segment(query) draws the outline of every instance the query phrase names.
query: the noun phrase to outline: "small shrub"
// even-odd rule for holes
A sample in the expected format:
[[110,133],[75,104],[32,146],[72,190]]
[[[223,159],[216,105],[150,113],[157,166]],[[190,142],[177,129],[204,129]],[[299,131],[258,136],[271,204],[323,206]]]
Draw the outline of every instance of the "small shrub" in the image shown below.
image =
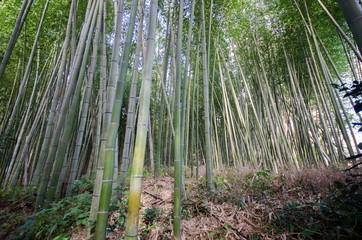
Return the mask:
[[146,225],[151,225],[155,222],[159,220],[161,214],[161,210],[160,210],[156,208],[147,208],[146,210],[145,208],[145,213],[143,219]]
[[12,237],[14,232],[17,228],[25,223],[25,217],[31,215],[33,211],[33,207],[32,203],[35,198],[30,189],[24,191],[23,188],[13,188],[15,189],[10,189],[6,191],[0,191],[0,239],[7,239]]
[[[112,220],[108,222],[107,227],[107,232],[108,234],[112,232],[117,228],[125,229],[127,212],[127,201],[119,198],[117,205],[116,203],[112,204],[110,208],[110,212],[117,211],[119,214],[119,216],[110,218]],[[126,195],[130,193],[124,189],[122,195]],[[117,188],[116,190],[121,190]]]
[[92,193],[93,191],[94,185],[94,181],[88,179],[88,175],[83,175],[80,180],[77,180],[74,185],[72,189],[72,193],[76,194],[80,192],[88,192]]
[[320,208],[321,213],[329,227],[332,234],[339,239],[362,239],[362,230],[357,226],[362,226],[362,196],[361,192],[362,184],[361,182],[356,181],[356,179],[351,179],[347,178],[345,183],[337,181],[334,182],[334,189],[328,198],[328,202],[326,204],[322,204]]
[[25,224],[21,226],[17,229],[18,234],[14,239],[44,239],[52,237],[65,238],[78,227],[86,227],[88,223],[89,214],[91,202],[91,194],[85,193],[76,196],[72,198],[65,198],[56,203],[53,204],[51,208],[45,209],[42,210],[29,217]]
[[304,238],[313,236],[313,239],[338,239],[342,240],[353,239],[362,239],[362,230],[357,226],[362,226],[362,193],[361,195],[362,184],[355,178],[353,179],[347,178],[345,182],[335,181],[334,186],[329,188],[330,192],[329,196],[324,201],[318,202],[306,202],[302,199],[295,201],[290,201],[282,206],[284,207],[275,214],[276,219],[274,229],[283,232],[289,232],[294,233],[299,232],[300,237]]

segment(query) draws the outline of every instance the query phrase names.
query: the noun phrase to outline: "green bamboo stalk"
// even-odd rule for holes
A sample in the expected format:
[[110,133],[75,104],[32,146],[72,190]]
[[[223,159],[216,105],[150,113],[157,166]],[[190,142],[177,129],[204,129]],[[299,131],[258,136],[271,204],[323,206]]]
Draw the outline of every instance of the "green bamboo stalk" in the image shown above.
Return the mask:
[[[49,101],[47,97],[53,84],[51,80],[49,80],[41,102],[38,108],[34,107],[33,112],[37,112],[35,118],[32,123],[31,128],[27,136],[23,147],[22,152],[19,158],[19,162],[17,167],[15,173],[11,186],[13,188],[17,184],[20,171],[20,166],[26,158],[26,153],[28,152],[29,142],[34,132],[37,127],[40,120],[40,117],[45,109],[46,102]],[[42,76],[44,69],[43,69],[41,74],[36,76],[35,79],[31,96],[29,100],[28,108],[26,112],[24,120],[22,124],[22,127],[19,133],[16,146],[14,148],[11,162],[15,161],[15,160],[18,155],[18,151],[22,142],[23,134],[25,134],[27,124],[30,119],[30,111],[32,108],[32,106],[36,104],[34,99],[36,88],[37,90],[37,84],[39,80]],[[57,61],[54,66],[55,59],[46,62],[44,68],[48,66],[51,61],[54,67],[51,76],[46,76],[45,78],[53,79],[55,74],[56,66],[58,66],[60,58],[59,57]],[[11,164],[8,170],[10,175],[11,168]],[[39,50],[38,52],[38,66],[39,64]],[[8,181],[5,179],[5,183]],[[55,56],[55,54],[53,58],[57,57]]]
[[166,45],[165,47],[166,51],[164,52],[163,63],[163,69],[161,83],[162,92],[161,97],[161,107],[159,116],[160,122],[159,121],[158,138],[157,152],[155,170],[154,174],[155,178],[159,178],[159,172],[161,161],[161,155],[162,143],[163,143],[162,139],[163,121],[164,115],[165,101],[167,101],[167,96],[165,93],[165,88],[164,86],[166,82],[168,67],[170,48],[170,20],[171,14],[170,1],[168,1],[168,16],[167,20],[166,37]]
[[149,149],[150,153],[149,151],[150,163],[150,171],[153,172],[154,172],[154,153],[153,155],[154,151],[153,148],[152,131],[151,122],[151,118],[149,117],[148,125],[148,129]]
[[76,176],[77,169],[84,135],[88,114],[90,97],[91,97],[91,92],[93,84],[94,77],[94,73],[96,69],[97,61],[97,57],[99,45],[99,41],[101,34],[102,21],[103,15],[103,3],[101,0],[98,15],[97,23],[95,31],[96,31],[93,42],[93,48],[92,52],[90,65],[88,78],[86,83],[86,87],[82,104],[80,118],[80,122],[79,124],[77,137],[73,154],[72,161],[68,183],[66,193],[66,197],[71,196],[72,190]]
[[[196,94],[197,98],[196,103],[196,127],[196,149],[196,177],[198,180],[199,176],[199,163],[200,159],[199,148],[199,87],[200,86],[196,85]],[[194,82],[199,82],[198,80]],[[196,68],[197,70],[199,69],[197,68]],[[198,76],[197,74],[196,76]]]
[[[191,135],[190,154],[191,176],[192,178],[194,174],[194,169],[195,155],[195,123],[196,125],[195,118],[195,103],[196,105],[195,98],[196,87],[195,85],[196,76],[195,75],[192,82],[195,84],[191,84],[189,85],[192,85],[193,92],[192,97],[192,101],[191,118],[192,127],[191,128]],[[197,51],[197,56],[199,55]]]
[[[50,183],[47,189],[46,199],[45,203],[45,207],[48,207],[50,203],[54,200],[56,188],[58,183],[60,171],[63,164],[63,162],[66,157],[65,153],[66,153],[67,146],[70,142],[73,131],[74,125],[78,116],[78,111],[80,102],[81,92],[81,88],[84,81],[85,77],[86,66],[88,62],[88,57],[90,53],[91,41],[91,34],[88,34],[88,38],[86,43],[86,47],[84,52],[83,59],[77,79],[74,81],[77,81],[70,108],[68,111],[68,115],[64,121],[62,126],[63,134],[57,147],[58,148],[55,157],[54,169]],[[103,9],[103,1],[101,0],[96,2],[96,9],[92,18],[90,32],[93,32],[95,25],[97,19],[97,24],[94,40],[97,44],[95,46],[93,54],[94,56],[93,60],[96,60],[95,56],[98,50],[98,44],[100,33],[100,26],[102,17]],[[96,62],[90,63],[91,67],[95,68]],[[89,72],[93,72],[92,68]]]
[[[31,148],[30,144],[35,145],[33,152],[34,152],[33,156],[35,157],[30,158],[30,168],[29,183],[31,184],[34,177],[35,169],[38,162],[38,158],[43,137],[44,137],[46,125],[46,117],[48,113],[49,109],[49,105],[45,105],[45,108],[41,117],[41,121],[39,123],[41,127],[40,128],[36,128],[36,132],[34,136],[34,140],[30,142],[30,138],[26,139],[24,149],[24,156],[30,152],[27,148]],[[49,95],[48,94],[47,99],[49,99]]]
[[111,189],[112,187],[111,198],[110,196],[112,203],[116,204],[118,199],[118,192],[119,192],[117,188],[118,182],[118,178],[119,160],[118,162],[119,156],[119,154],[118,145],[119,147],[118,140],[119,142],[118,137],[117,135],[115,142],[114,159],[113,175],[112,184]]
[[22,27],[29,12],[30,8],[34,1],[35,0],[23,0],[22,4],[17,17],[12,33],[10,38],[5,52],[0,65],[0,83],[3,77],[6,67],[16,43],[17,39],[20,34]]
[[205,22],[204,5],[204,0],[201,0],[201,14],[202,32],[202,36],[203,68],[203,72],[204,94],[204,112],[205,130],[204,128],[205,134],[205,139],[206,145],[205,143],[206,161],[206,171],[207,187],[209,192],[213,191],[213,177],[212,162],[211,158],[212,154],[211,143],[210,122],[209,105],[209,85],[208,83],[209,79],[207,66],[207,58],[208,58],[206,50]]
[[[34,100],[35,91],[37,87],[37,83],[39,79],[39,75],[38,71],[39,65],[39,50],[38,48],[37,65],[37,69],[32,91],[28,106],[25,115],[24,120],[21,124],[21,129],[18,134],[16,144],[13,150],[9,164],[7,168],[5,179],[3,183],[3,189],[5,189],[9,179],[10,175],[12,174],[13,166],[16,160],[17,155],[18,157],[18,152],[20,149],[23,138],[23,134],[24,135],[26,130],[27,124],[31,116],[30,109],[32,108]],[[40,117],[38,114],[36,117],[36,121],[32,126],[32,130],[34,131],[36,127]],[[50,61],[48,57],[48,59],[44,66],[43,71],[49,64]],[[47,90],[49,91],[50,85],[51,87],[50,81],[49,81]],[[33,111],[37,111],[36,107],[35,109],[34,107]],[[24,159],[20,157],[20,162],[22,162],[21,159]],[[18,171],[17,169],[16,172]]]
[[208,37],[208,41],[207,45],[208,49],[207,52],[207,56],[209,56],[208,61],[208,71],[210,74],[210,61],[211,51],[210,53],[211,47],[211,34],[212,30],[211,29],[212,25],[212,21],[213,17],[212,19],[213,7],[213,0],[211,0],[210,5],[209,20]]
[[40,34],[44,21],[47,10],[48,9],[49,1],[47,1],[44,6],[41,18],[39,22],[36,34],[28,61],[24,75],[20,85],[17,97],[12,109],[12,112],[7,125],[5,132],[3,136],[7,137],[12,128],[14,124],[15,118],[18,113],[20,109],[22,100],[24,96],[26,87],[28,83],[28,82],[32,68],[33,61],[36,51],[39,38]]
[[[107,60],[106,51],[107,53],[106,44],[106,23],[103,17],[102,37],[101,40],[101,63],[100,70],[100,86],[98,94],[98,98],[99,100],[98,105],[98,109],[97,124],[95,146],[94,160],[90,177],[91,180],[95,180],[97,171],[98,161],[100,153],[101,135],[103,117],[106,107],[106,84],[107,86],[106,75]],[[106,3],[104,3],[104,11],[103,16],[106,16]],[[91,231],[87,231],[87,237],[91,237],[88,234]],[[93,201],[92,202],[92,206],[94,206]],[[95,191],[96,186],[93,190]],[[98,200],[97,203],[98,206]]]
[[[123,17],[123,9],[124,1],[122,0],[114,7],[117,9],[115,31],[114,46],[112,50],[111,65],[109,74],[109,78],[106,92],[104,98],[105,103],[103,107],[104,111],[104,115],[101,138],[100,147],[97,166],[96,169],[96,174],[95,185],[94,185],[92,201],[89,220],[89,223],[93,224],[96,219],[98,207],[99,205],[101,188],[104,170],[105,159],[106,149],[106,143],[108,136],[112,114],[113,107],[114,103],[117,84],[119,60],[120,42],[121,33]],[[90,233],[92,228],[90,227],[87,233],[88,238],[90,238]],[[105,21],[105,18],[102,20]]]
[[312,75],[309,63],[308,62],[306,63],[311,80],[313,92],[314,93],[317,106],[319,114],[320,121],[321,121],[324,132],[323,130],[323,134],[324,133],[328,148],[330,153],[329,155],[332,160],[336,161],[336,154],[333,147],[332,142],[330,138],[329,131],[326,124],[322,110],[321,104],[319,100],[319,97],[317,93],[316,87],[314,81],[316,81]]
[[56,87],[54,91],[53,97],[48,119],[44,137],[39,158],[32,182],[33,185],[38,186],[40,181],[41,173],[43,170],[44,162],[48,149],[51,139],[50,140],[54,128],[56,111],[61,92],[62,84],[64,77],[68,75],[63,74],[65,70],[67,54],[69,46],[70,34],[71,26],[71,22],[75,6],[75,2],[76,1],[72,0],[67,26],[65,39],[63,45],[63,50],[61,64],[59,68],[56,83]]
[[134,128],[133,128],[135,120],[136,97],[137,87],[138,69],[140,57],[142,38],[143,21],[144,11],[144,3],[140,0],[139,14],[138,27],[137,31],[138,35],[137,38],[137,42],[135,54],[134,66],[132,76],[128,108],[127,114],[127,118],[126,129],[123,148],[122,157],[121,171],[120,180],[120,189],[124,189],[125,185],[125,178],[129,167],[129,158],[130,154],[131,140],[132,132],[134,132]]
[[[325,6],[320,0],[317,0],[319,4],[320,4],[322,8],[326,13],[339,32],[354,52],[359,60],[360,61],[362,61],[362,57],[360,52],[358,52],[358,51],[354,45],[350,40],[343,30],[339,25]],[[345,12],[346,11],[342,9],[346,9],[347,11],[347,5],[353,1],[355,0],[344,0],[348,4],[344,5],[340,0],[337,2],[339,2],[343,12]],[[350,24],[349,20],[351,20],[356,17],[356,11],[354,11],[352,15],[349,17],[346,17],[346,14],[345,17],[346,19],[348,24]],[[358,31],[360,23],[358,23],[357,27],[355,28],[357,32]],[[359,49],[361,49],[360,46],[359,44]],[[358,12],[357,10],[357,14],[358,16]],[[349,10],[352,11],[352,10],[353,9]]]
[[[250,143],[250,136],[249,129],[247,125],[247,122],[243,116],[243,112],[238,99],[230,74],[230,72],[227,65],[224,57],[222,51],[217,51],[218,54],[220,52],[221,59],[225,69],[226,69],[226,74],[228,81],[232,94],[233,99],[235,104],[239,120],[243,128],[241,133],[243,140],[245,146],[247,151],[246,151],[248,155],[247,157],[250,163],[251,162],[256,162],[256,159],[254,158],[252,153],[255,151]],[[220,75],[222,74],[221,65],[220,67]]]
[[266,141],[265,130],[264,132],[261,126],[263,126],[262,122],[263,118],[260,118],[257,114],[261,112],[256,110],[258,109],[257,108],[254,103],[249,85],[249,84],[246,79],[244,72],[240,64],[240,60],[237,55],[234,49],[233,51],[236,57],[237,63],[238,68],[241,75],[241,79],[245,88],[247,96],[249,100],[251,106],[258,132],[259,136],[260,134],[261,147],[264,153],[266,153],[268,159],[273,159],[272,155],[271,154],[271,150],[268,145]]
[[[44,167],[43,176],[38,192],[36,202],[35,208],[35,212],[39,211],[43,206],[45,195],[47,188],[53,163],[55,159],[59,141],[61,132],[63,128],[66,117],[66,110],[69,106],[70,100],[76,89],[77,85],[79,89],[81,85],[77,82],[81,64],[85,50],[86,37],[85,34],[91,28],[93,28],[95,22],[95,18],[93,13],[98,9],[98,4],[94,1],[91,12],[87,17],[86,23],[83,26],[81,38],[77,50],[72,68],[74,68],[70,78],[70,84],[66,93],[64,97],[63,103],[59,112],[61,113],[57,124],[55,133],[53,135],[50,146],[51,147],[47,156],[47,160]],[[63,147],[64,151],[66,149]],[[92,21],[89,20],[92,19]]]
[[354,40],[355,40],[359,50],[359,51],[362,56],[362,23],[360,20],[362,17],[362,9],[360,4],[358,4],[356,0],[338,0],[338,2],[343,13],[345,17],[347,23],[353,35]]
[[143,76],[140,97],[140,105],[137,128],[136,140],[134,156],[132,168],[129,199],[126,232],[126,240],[137,239],[137,234],[139,211],[141,188],[141,183],[142,181],[144,160],[147,132],[147,123],[149,114],[149,110],[152,81],[152,72],[155,47],[155,38],[157,18],[157,14],[158,0],[151,0],[150,5],[149,26],[147,46],[143,71]]
[[126,77],[129,61],[130,50],[134,27],[135,19],[137,11],[137,0],[133,0],[132,2],[130,18],[127,30],[126,39],[121,63],[120,72],[117,83],[115,101],[113,106],[111,122],[108,134],[106,145],[106,149],[104,164],[104,172],[102,181],[101,192],[98,210],[97,215],[97,219],[96,230],[95,235],[96,239],[105,239],[105,233],[108,216],[109,207],[111,190],[112,190],[112,183],[114,170],[115,152],[116,145],[115,144],[118,132],[120,118],[122,107],[122,102],[124,85]]
[[182,91],[181,96],[182,94],[181,111],[181,123],[180,129],[181,133],[180,146],[181,172],[182,190],[185,196],[184,179],[184,168],[186,160],[185,138],[186,116],[186,108],[187,92],[188,78],[190,74],[190,68],[189,64],[191,39],[192,27],[193,19],[194,17],[195,1],[192,2],[191,10],[191,14],[189,20],[189,25],[187,39],[186,47],[185,62],[185,67],[183,80],[181,86],[182,84]]
[[[8,106],[6,109],[5,113],[1,118],[0,130],[2,131],[4,127],[5,124],[6,126],[6,120],[7,120],[9,116],[8,115],[11,108],[10,106],[12,105],[13,100],[15,93],[15,89],[18,77],[20,75],[20,71],[21,67],[20,68],[21,59],[19,59],[18,62],[16,73],[14,79],[12,88],[9,99],[7,105]],[[4,149],[0,149],[2,152],[3,150]]]
[[[184,164],[186,168],[188,167],[190,163],[188,162],[189,156],[189,149],[190,141],[189,143],[190,127],[190,120],[191,102],[192,83],[192,81],[193,81],[190,75],[190,80],[187,87],[188,88],[187,93],[188,91],[187,102],[186,117],[185,136],[185,164]],[[182,185],[184,186],[184,184]],[[184,189],[186,188],[182,188]]]
[[179,240],[181,236],[181,199],[182,177],[182,172],[183,165],[181,157],[182,146],[181,125],[181,69],[182,61],[181,57],[182,45],[183,19],[183,15],[184,1],[180,0],[179,13],[177,33],[176,52],[176,75],[175,98],[175,103],[174,124],[175,128],[174,145],[174,194],[173,227],[174,237]]
[[[310,130],[309,132],[313,137],[317,146],[317,149],[323,162],[327,166],[329,165],[328,158],[327,160],[326,155],[321,146],[319,139],[316,134],[315,128],[313,124],[310,116],[308,116],[308,112],[305,105],[304,101],[298,101],[297,104],[299,111],[306,115],[307,117],[307,123]],[[291,68],[289,60],[285,55],[288,69],[288,72],[290,76],[291,87],[293,94],[303,100],[302,95],[299,87],[296,83],[295,85],[295,80],[296,76],[294,70]],[[313,158],[316,160],[317,162],[317,158]]]

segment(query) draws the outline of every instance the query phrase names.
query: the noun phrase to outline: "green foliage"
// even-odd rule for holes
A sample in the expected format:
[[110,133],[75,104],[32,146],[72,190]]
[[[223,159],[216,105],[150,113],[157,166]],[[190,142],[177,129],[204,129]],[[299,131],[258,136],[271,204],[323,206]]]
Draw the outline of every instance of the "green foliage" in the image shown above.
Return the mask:
[[[24,52],[28,56],[30,53],[38,26],[39,22],[46,0],[38,0],[33,3],[27,16],[26,21],[19,36],[4,75],[0,85],[0,117],[4,114],[7,107],[7,102],[11,94],[12,87],[17,70],[19,61],[26,60],[20,66],[24,64],[26,65],[27,58],[23,59]],[[42,68],[49,57],[51,50],[54,46],[55,43],[59,43],[59,39],[63,39],[66,26],[67,18],[69,14],[70,1],[66,0],[54,1],[56,0],[50,0],[49,5],[41,32],[38,44],[40,50],[39,54],[40,60],[40,68]],[[22,2],[21,0],[15,0],[13,1],[0,1],[0,24],[1,28],[0,35],[0,62],[4,55]],[[33,84],[33,80],[35,77],[35,71],[32,71],[32,76],[30,79],[27,97],[30,96],[31,87]],[[79,4],[79,10],[84,8],[84,1],[83,4]],[[20,81],[20,75],[19,73],[15,82]],[[80,13],[78,24],[82,23]]]
[[246,176],[244,181],[246,182],[249,187],[255,190],[259,190],[263,191],[266,190],[266,182],[270,180],[270,175],[271,171],[269,170],[263,170],[255,173],[251,173]]
[[182,219],[188,219],[198,215],[199,211],[199,210],[196,203],[195,205],[195,200],[197,203],[197,199],[192,197],[187,198],[189,199],[183,201],[182,204],[182,210],[181,214]]
[[143,221],[144,222],[139,225],[143,226],[145,223],[146,227],[141,234],[143,239],[147,239],[148,238],[147,235],[153,228],[159,225],[158,223],[161,219],[161,217],[162,211],[159,209],[152,207],[153,208],[149,208],[145,209],[145,212],[143,218],[142,216]]
[[31,214],[33,210],[32,202],[34,201],[34,197],[29,189],[25,191],[21,188],[16,188],[6,191],[0,191],[0,204],[1,208],[0,219],[0,239],[5,239],[19,226],[25,223],[24,219],[27,214]]
[[248,201],[249,201],[253,202],[255,198],[255,200],[260,199],[264,199],[265,195],[268,191],[269,181],[270,183],[271,178],[270,176],[271,172],[270,170],[263,170],[253,173],[251,173],[246,176],[245,177],[243,181],[244,183],[244,189],[247,196]]
[[[333,234],[341,239],[354,239],[362,237],[362,231],[356,226],[362,226],[362,193],[361,195],[362,182],[358,182],[354,180],[350,179],[346,179],[346,183],[344,183],[337,181],[334,184],[335,189],[328,198],[328,202],[320,206],[320,210]],[[344,235],[349,236],[346,238],[341,236]]]
[[169,173],[168,167],[166,165],[160,164],[159,169],[159,175],[160,177],[165,176],[163,177],[168,177],[170,176]]
[[31,201],[35,200],[34,196],[31,193],[30,189],[27,189],[25,192],[23,188],[18,187],[16,188],[10,188],[5,191],[0,191],[0,199],[3,199],[12,202],[18,201],[22,199],[25,199],[31,202]]
[[304,238],[311,237],[318,239],[322,239],[322,235],[326,237],[325,239],[361,239],[362,233],[358,226],[362,226],[362,197],[361,190],[362,184],[355,179],[346,179],[345,183],[337,181],[334,183],[334,187],[330,187],[330,194],[325,203],[313,202],[306,202],[302,199],[294,202],[290,201],[283,205],[283,207],[281,211],[275,214],[276,217],[275,226],[272,227],[282,232],[289,232],[293,233],[300,232],[300,236]]
[[76,193],[83,191],[84,193],[84,191],[92,193],[93,191],[94,185],[94,181],[89,179],[88,180],[88,175],[83,175],[80,180],[77,180],[74,185],[71,192]]
[[54,204],[48,209],[44,209],[30,217],[23,225],[18,228],[18,234],[15,239],[43,239],[52,237],[56,237],[58,239],[62,239],[68,237],[70,233],[74,232],[74,230],[80,227],[86,227],[88,223],[89,214],[91,202],[91,194],[85,193],[76,196],[72,198],[65,198]]
[[161,214],[161,210],[156,208],[147,208],[143,217],[143,221],[148,225],[153,225],[154,223],[155,222],[159,220]]
[[[113,224],[108,223],[106,231],[107,233],[108,234],[115,230],[115,229],[120,227],[121,228],[125,229],[126,220],[127,212],[127,202],[126,200],[118,199],[118,203],[116,204],[112,204],[110,208],[110,212],[115,211],[117,211],[120,215],[117,217],[112,218],[110,222]],[[126,195],[130,193],[127,191],[123,191],[123,195]]]
[[313,217],[316,213],[313,207],[316,205],[313,203],[304,203],[300,201],[294,202],[289,202],[283,205],[282,210],[280,214],[276,214],[277,219],[275,228],[283,232],[289,232],[293,233],[299,230],[303,231],[302,234],[305,237],[313,235],[313,231],[317,231],[320,229],[320,225],[316,224]]

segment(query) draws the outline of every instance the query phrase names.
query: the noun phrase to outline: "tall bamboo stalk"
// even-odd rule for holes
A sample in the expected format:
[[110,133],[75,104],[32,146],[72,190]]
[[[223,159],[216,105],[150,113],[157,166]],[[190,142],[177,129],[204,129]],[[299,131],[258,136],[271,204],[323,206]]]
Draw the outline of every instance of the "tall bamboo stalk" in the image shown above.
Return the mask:
[[180,0],[179,11],[177,34],[176,51],[176,75],[175,98],[175,103],[174,124],[175,128],[174,145],[174,196],[173,225],[173,229],[174,235],[176,239],[180,239],[181,235],[181,199],[182,177],[182,168],[183,168],[181,156],[182,157],[181,151],[182,152],[181,118],[181,76],[182,78],[181,72],[182,60],[181,56],[182,46],[183,19],[184,0]]
[[211,141],[210,125],[209,102],[209,86],[208,81],[209,83],[208,69],[207,58],[208,58],[206,50],[205,22],[204,5],[204,0],[201,0],[201,12],[202,34],[202,43],[203,73],[204,95],[204,113],[205,129],[204,127],[205,135],[205,141],[206,169],[206,173],[207,185],[208,191],[213,191],[212,161],[211,156],[212,156]]
[[116,142],[117,137],[122,105],[123,90],[127,71],[129,62],[129,58],[131,43],[132,38],[133,34],[135,18],[137,12],[138,2],[137,0],[133,0],[132,2],[130,18],[127,30],[127,34],[121,64],[121,68],[117,85],[114,106],[113,104],[112,116],[109,130],[106,145],[106,149],[104,164],[104,172],[102,182],[100,198],[97,216],[96,230],[95,235],[96,239],[105,239],[106,235],[106,227],[108,216],[109,207],[112,188],[112,184],[114,169],[115,154]]
[[141,0],[140,2],[138,24],[137,34],[138,32],[137,41],[135,55],[134,66],[133,70],[132,77],[130,92],[128,107],[127,116],[126,130],[125,134],[124,141],[122,156],[122,160],[120,180],[120,188],[122,191],[125,186],[125,180],[126,174],[128,170],[130,154],[132,132],[134,132],[134,127],[133,129],[135,119],[136,101],[137,84],[138,74],[138,68],[140,60],[141,46],[142,41],[143,21],[144,11],[143,6],[144,8],[144,4]]
[[137,239],[137,234],[141,188],[144,160],[147,136],[147,130],[149,111],[152,82],[152,72],[155,49],[155,40],[157,17],[157,8],[158,4],[157,0],[151,0],[150,4],[149,27],[148,33],[147,46],[143,71],[142,83],[140,95],[140,105],[138,118],[136,139],[133,163],[132,167],[129,198],[126,232],[126,240]]
[[[47,1],[44,6],[41,18],[39,22],[36,34],[31,51],[23,78],[21,82],[16,100],[13,106],[11,115],[8,122],[5,132],[3,136],[7,137],[12,128],[14,124],[15,118],[19,111],[25,92],[26,86],[27,86],[30,75],[32,68],[33,61],[36,51],[39,38],[44,21],[47,10],[48,9],[49,1]],[[0,78],[1,80],[1,76],[0,74]],[[2,141],[4,141],[3,138]]]
[[50,148],[44,168],[42,180],[38,191],[35,208],[36,212],[40,210],[43,206],[45,195],[47,188],[50,175],[56,155],[57,150],[60,137],[66,118],[66,113],[72,97],[75,91],[78,84],[78,88],[80,88],[80,83],[77,82],[81,64],[83,59],[84,54],[86,45],[86,33],[94,27],[95,20],[94,13],[98,11],[98,6],[97,1],[95,1],[89,14],[88,14],[86,23],[83,26],[82,32],[79,44],[76,53],[74,62],[72,68],[73,70],[70,79],[70,84],[63,99],[63,103],[60,110],[60,114],[55,133],[54,133],[51,141]]
[[34,1],[35,0],[23,0],[22,4],[17,17],[12,33],[10,38],[4,55],[0,65],[0,83],[1,81],[3,76],[8,62],[10,59],[11,54],[15,46],[18,37],[21,31],[22,27],[25,22],[27,16],[32,5]]
[[[107,90],[104,97],[104,107],[103,105],[104,112],[100,146],[98,160],[96,168],[96,176],[94,188],[90,213],[89,222],[93,224],[96,218],[100,198],[101,186],[103,177],[105,160],[106,145],[112,114],[117,84],[119,60],[120,40],[122,26],[123,16],[123,9],[124,1],[122,0],[114,7],[117,8],[115,31],[114,45],[112,50],[111,63],[108,82],[107,86]],[[91,228],[90,227],[87,233],[89,238],[90,236]]]
[[43,142],[42,144],[38,162],[34,175],[32,179],[32,185],[38,186],[43,169],[45,157],[51,140],[51,136],[53,132],[55,121],[56,111],[61,93],[62,84],[65,77],[66,76],[64,72],[66,67],[67,54],[69,46],[71,25],[73,14],[75,6],[75,2],[76,1],[72,0],[67,26],[65,39],[63,45],[63,50],[61,62],[58,72],[56,83],[56,85],[53,96],[50,110],[46,128]]
[[157,179],[159,176],[159,171],[161,162],[161,158],[162,154],[161,151],[163,143],[162,139],[163,125],[165,102],[166,100],[167,102],[167,96],[165,93],[165,86],[167,75],[170,50],[170,22],[171,12],[170,1],[168,1],[168,8],[169,6],[168,13],[167,21],[166,36],[166,42],[165,47],[166,51],[164,52],[163,61],[163,67],[161,83],[162,92],[161,97],[161,107],[159,116],[158,137],[157,154],[156,159],[155,170],[154,174]]

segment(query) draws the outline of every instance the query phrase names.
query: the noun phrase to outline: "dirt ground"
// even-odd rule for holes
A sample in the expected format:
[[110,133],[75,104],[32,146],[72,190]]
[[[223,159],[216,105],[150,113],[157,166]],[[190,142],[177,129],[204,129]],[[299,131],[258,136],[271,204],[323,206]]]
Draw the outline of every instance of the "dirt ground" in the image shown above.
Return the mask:
[[[271,227],[275,224],[276,215],[283,210],[283,206],[288,202],[302,201],[306,203],[322,201],[329,193],[328,186],[335,181],[344,181],[346,173],[331,169],[313,169],[295,173],[282,172],[277,175],[265,178],[254,170],[247,168],[239,171],[223,170],[214,174],[215,186],[215,193],[210,195],[206,192],[205,177],[185,178],[185,194],[183,198],[182,223],[182,239],[188,240],[195,239],[284,239],[304,239],[299,232],[288,232],[282,233]],[[173,192],[174,182],[172,176],[155,179],[150,177],[144,179],[142,187],[139,232],[139,239],[173,239],[172,215],[173,207]],[[107,239],[124,239],[125,230],[124,225],[117,227],[108,235]],[[119,211],[114,211],[109,218],[109,224],[115,224],[120,216]],[[84,231],[73,235],[71,239],[86,239]],[[200,175],[204,176],[205,169],[201,169]],[[150,215],[153,219],[147,222]]]
[[[203,167],[200,171],[200,177],[190,177],[190,172],[186,170],[186,174],[182,208],[182,239],[188,240],[195,239],[282,239],[321,239],[322,229],[313,231],[314,236],[304,237],[303,230],[308,224],[309,220],[303,218],[313,216],[315,222],[323,227],[322,220],[318,214],[320,205],[331,193],[331,187],[335,181],[344,182],[348,174],[336,169],[312,169],[300,171],[283,171],[277,174],[248,168],[236,170],[225,169],[214,172],[214,191],[211,195],[206,189],[205,170]],[[173,209],[173,193],[174,183],[173,176],[166,175],[157,179],[150,176],[143,178],[138,239],[173,239],[173,227],[172,223]],[[16,227],[24,224],[26,217],[31,215],[33,211],[32,203],[27,196],[15,200],[6,199],[3,195],[0,201],[0,239],[13,239],[16,234]],[[127,192],[117,205],[117,209],[110,213],[107,239],[125,239],[125,220],[127,209]],[[86,240],[86,229],[78,229],[77,232],[70,233],[72,240]],[[7,215],[19,215],[17,225],[10,225]],[[294,228],[290,228],[290,224],[294,224]]]

